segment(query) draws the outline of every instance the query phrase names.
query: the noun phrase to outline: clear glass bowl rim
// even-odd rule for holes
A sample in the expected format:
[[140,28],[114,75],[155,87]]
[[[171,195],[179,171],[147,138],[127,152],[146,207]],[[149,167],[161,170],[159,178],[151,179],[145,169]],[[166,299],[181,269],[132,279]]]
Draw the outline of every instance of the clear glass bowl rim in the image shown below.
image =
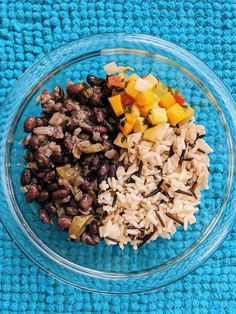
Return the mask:
[[[118,36],[121,40],[127,38],[132,42],[142,41],[149,44],[170,52],[175,55],[187,64],[192,66],[207,82],[211,90],[217,90],[219,96],[223,101],[229,112],[231,112],[231,117],[236,114],[234,101],[223,84],[213,72],[201,61],[185,50],[175,45],[160,38],[147,35],[137,34],[125,34],[121,33],[117,34],[113,33],[101,34],[89,36],[66,44],[49,53],[36,62],[22,75],[9,94],[6,99],[6,102],[14,92],[20,85],[20,82],[25,79],[30,71],[38,66],[52,54],[59,50],[64,51],[68,46],[73,47],[77,47],[83,42],[88,41],[92,42],[94,38],[98,39],[99,37],[103,40],[108,40],[114,36]],[[218,223],[222,216],[224,209],[223,207],[214,220],[204,237],[201,237],[201,241],[190,248],[191,252],[187,250],[176,259],[172,259],[170,264],[169,262],[154,269],[143,271],[136,273],[111,273],[98,271],[79,266],[72,263],[59,256],[46,247],[41,241],[35,241],[35,237],[30,229],[24,227],[24,220],[15,213],[13,214],[17,220],[22,222],[19,226],[23,235],[32,243],[36,250],[41,251],[45,256],[47,258],[61,266],[71,269],[81,275],[89,276],[102,279],[115,280],[131,278],[136,278],[150,276],[156,272],[163,271],[176,263],[180,263],[189,256],[192,251],[196,249],[208,236]],[[194,270],[208,258],[209,258],[222,242],[232,226],[235,214],[235,212],[231,220],[225,225],[216,242],[208,244],[207,248],[207,252],[204,252],[195,266],[188,269],[183,275],[172,280],[175,281]],[[15,237],[13,237],[14,241],[27,256],[42,268],[58,279],[65,282],[67,281],[51,271],[47,269],[30,254]],[[12,238],[12,233],[9,229],[5,220],[2,221]],[[4,165],[7,166],[7,156],[5,155]],[[76,285],[71,282],[67,282],[68,283],[81,288],[80,284]],[[232,164],[232,176],[234,171],[234,160]],[[203,87],[208,91],[209,91],[208,87]],[[234,128],[236,128],[235,123],[234,124]],[[234,153],[232,149],[233,155],[234,159]]]

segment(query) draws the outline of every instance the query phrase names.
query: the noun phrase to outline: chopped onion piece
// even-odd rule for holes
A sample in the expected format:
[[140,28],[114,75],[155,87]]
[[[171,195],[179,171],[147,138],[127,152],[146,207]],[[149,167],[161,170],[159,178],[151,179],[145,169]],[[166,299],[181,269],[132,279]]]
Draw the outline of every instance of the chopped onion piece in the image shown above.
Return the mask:
[[119,72],[123,72],[132,71],[134,72],[134,69],[132,67],[128,66],[120,66],[118,67],[119,71]]
[[119,72],[119,69],[116,63],[114,62],[112,62],[107,64],[104,66],[105,72],[106,70],[107,75],[111,75],[116,73]]
[[152,74],[152,73],[148,74],[144,79],[148,84],[150,89],[152,89],[157,83],[158,85],[158,81]]
[[135,84],[135,89],[141,92],[145,92],[148,88],[149,90],[149,86],[148,82],[141,78],[138,78]]

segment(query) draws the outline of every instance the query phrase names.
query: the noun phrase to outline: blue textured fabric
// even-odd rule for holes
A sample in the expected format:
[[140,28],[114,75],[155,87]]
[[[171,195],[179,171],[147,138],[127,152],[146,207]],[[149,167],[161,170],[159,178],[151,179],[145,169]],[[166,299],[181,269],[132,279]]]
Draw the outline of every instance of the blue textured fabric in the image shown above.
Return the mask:
[[[77,0],[34,0],[28,1],[0,0],[0,102],[4,104],[4,99],[7,93],[18,78],[31,64],[41,56],[62,44],[81,37],[100,32],[119,32],[123,31],[156,35],[173,42],[187,49],[207,63],[225,83],[235,97],[236,95],[236,2],[219,0],[213,1],[176,0],[172,1],[132,0],[83,1]],[[234,228],[224,243],[211,259],[193,273],[180,281],[160,291],[142,295],[120,296],[108,296],[80,291],[58,282],[46,274],[25,257],[8,236],[2,225],[0,225],[0,313],[7,313],[154,313],[223,313],[236,313],[236,228]]]

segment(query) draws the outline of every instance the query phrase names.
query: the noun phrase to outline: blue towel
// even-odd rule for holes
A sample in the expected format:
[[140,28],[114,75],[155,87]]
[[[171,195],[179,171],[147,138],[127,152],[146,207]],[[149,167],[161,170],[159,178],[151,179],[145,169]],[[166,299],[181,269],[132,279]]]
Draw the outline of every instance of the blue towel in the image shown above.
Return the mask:
[[[138,0],[108,0],[104,1],[56,0],[0,0],[0,102],[4,106],[4,98],[18,78],[33,62],[46,53],[66,42],[89,35],[102,32],[119,32],[123,31],[156,35],[173,42],[190,51],[208,64],[225,83],[235,97],[236,93],[236,2],[219,0],[198,1],[190,0],[185,1],[177,0],[170,1]],[[236,228],[234,228],[224,243],[214,256],[192,274],[162,290],[148,294],[124,296],[108,296],[80,291],[59,282],[47,275],[29,260],[13,243],[1,224],[0,227],[0,313],[38,313],[84,313],[169,313],[197,313],[201,314],[214,313],[219,314],[227,313],[236,314]]]

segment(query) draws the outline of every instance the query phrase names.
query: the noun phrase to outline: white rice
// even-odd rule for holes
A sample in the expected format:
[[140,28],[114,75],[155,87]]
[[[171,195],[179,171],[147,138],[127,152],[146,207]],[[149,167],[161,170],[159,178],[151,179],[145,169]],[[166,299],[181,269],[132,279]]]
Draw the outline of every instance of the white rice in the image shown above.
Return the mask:
[[[154,240],[160,237],[168,239],[176,232],[176,227],[182,224],[185,231],[189,225],[196,222],[195,214],[198,210],[201,189],[208,189],[209,161],[208,154],[213,151],[202,138],[205,133],[204,127],[192,121],[177,128],[173,128],[168,123],[159,129],[157,144],[142,140],[142,133],[133,133],[127,137],[128,148],[121,153],[120,160],[124,164],[117,169],[116,178],[109,178],[100,183],[100,192],[98,199],[99,203],[103,205],[103,209],[108,213],[99,229],[100,236],[110,245],[118,244],[122,249],[129,243],[136,249],[143,244]],[[164,180],[159,191],[149,197],[144,197],[156,190],[160,181]],[[143,163],[141,175],[137,175],[140,163]],[[169,155],[171,148],[173,153]],[[116,202],[113,201],[116,194]],[[182,159],[184,155],[187,160]],[[194,186],[194,192],[191,191]]]

